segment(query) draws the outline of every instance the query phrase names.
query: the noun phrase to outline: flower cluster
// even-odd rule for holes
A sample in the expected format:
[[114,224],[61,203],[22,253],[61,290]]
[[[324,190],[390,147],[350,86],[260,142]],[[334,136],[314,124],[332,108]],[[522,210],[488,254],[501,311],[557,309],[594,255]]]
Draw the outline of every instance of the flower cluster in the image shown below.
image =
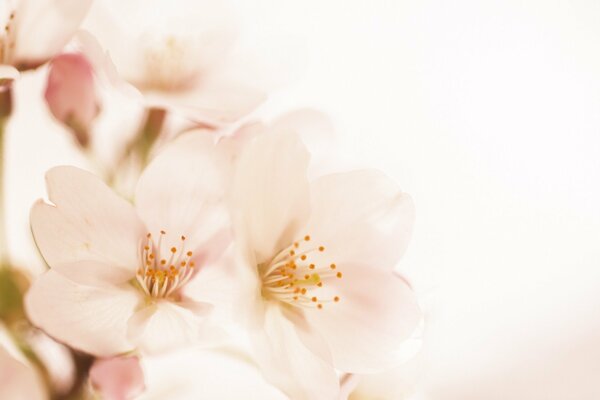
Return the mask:
[[[253,84],[236,59],[236,28],[221,1],[176,0],[167,3],[156,0],[8,0],[0,5],[0,123],[4,132],[12,115],[12,96],[19,95],[17,82],[31,74],[44,74],[45,84],[41,89],[49,111],[90,163],[84,168],[57,165],[46,173],[47,198],[38,200],[30,210],[31,233],[48,270],[34,278],[22,276],[1,242],[3,298],[13,293],[16,300],[0,303],[0,315],[7,345],[0,345],[0,382],[0,398],[207,399],[278,399],[401,398],[406,392],[384,382],[373,392],[368,383],[395,373],[413,353],[421,313],[410,285],[395,269],[409,241],[414,217],[413,200],[383,173],[371,169],[318,173],[318,156],[308,151],[326,124],[324,115],[308,110],[295,111],[269,122],[261,122],[259,108],[267,89]],[[118,140],[107,141],[108,131],[117,131]]]

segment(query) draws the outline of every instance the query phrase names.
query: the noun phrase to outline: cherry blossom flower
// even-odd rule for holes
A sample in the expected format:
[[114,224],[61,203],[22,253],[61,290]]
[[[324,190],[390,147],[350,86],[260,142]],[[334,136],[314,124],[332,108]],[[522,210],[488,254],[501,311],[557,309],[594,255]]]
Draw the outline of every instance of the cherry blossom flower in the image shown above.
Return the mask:
[[92,0],[5,0],[0,3],[0,79],[9,78],[13,79],[18,75],[17,71],[35,68],[47,61],[59,52],[71,38],[85,17],[91,5]]
[[392,271],[408,243],[413,221],[413,206],[410,197],[398,189],[397,185],[379,171],[364,170],[326,175],[309,182],[307,175],[309,154],[296,133],[279,125],[256,136],[244,149],[237,164],[231,203],[240,258],[240,282],[246,285],[246,291],[242,292],[257,356],[268,378],[294,399],[335,399],[339,389],[337,371],[355,373],[374,373],[396,364],[405,339],[409,338],[420,319],[420,312],[413,293],[406,281]]
[[[229,13],[220,2],[189,0],[170,1],[167,8],[161,0],[138,0],[125,2],[120,0],[105,0],[95,3],[84,26],[94,37],[81,36],[84,47],[98,66],[116,86],[123,87],[123,80],[132,86],[127,89],[142,95],[149,107],[154,107],[178,110],[199,121],[214,124],[234,121],[251,111],[264,100],[264,92],[245,82],[238,70],[244,67],[230,61],[235,41],[235,34]],[[110,55],[108,61],[104,54]]]
[[93,174],[73,167],[56,167],[48,172],[46,178],[50,203],[39,200],[31,210],[31,224],[36,243],[50,268],[33,284],[26,297],[26,310],[32,322],[57,339],[73,347],[100,356],[109,356],[138,348],[145,352],[159,351],[198,340],[206,331],[205,317],[212,306],[202,301],[202,294],[188,293],[185,288],[188,282],[198,279],[213,266],[230,241],[229,222],[222,200],[229,163],[227,152],[214,143],[214,136],[194,133],[180,136],[153,160],[140,177],[135,194],[135,206],[115,193]]

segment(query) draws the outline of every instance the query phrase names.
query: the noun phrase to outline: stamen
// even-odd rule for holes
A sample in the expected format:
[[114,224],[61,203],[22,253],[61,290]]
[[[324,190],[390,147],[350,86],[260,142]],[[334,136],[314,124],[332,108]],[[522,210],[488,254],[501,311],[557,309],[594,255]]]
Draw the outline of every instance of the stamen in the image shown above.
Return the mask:
[[339,295],[329,299],[322,299],[319,294],[325,285],[322,279],[341,278],[341,272],[333,272],[338,267],[333,263],[322,265],[316,262],[307,263],[310,253],[325,252],[325,246],[308,246],[311,239],[310,235],[304,235],[302,241],[296,240],[289,246],[283,249],[268,262],[259,266],[262,278],[262,291],[264,297],[284,302],[297,307],[322,309],[324,303],[333,303],[339,301]]
[[[192,278],[193,272],[194,262],[190,260],[193,255],[191,251],[185,251],[184,246],[186,237],[181,235],[181,249],[174,246],[163,249],[162,244],[163,240],[166,240],[166,232],[162,229],[157,243],[153,242],[151,232],[146,235],[146,242],[140,246],[140,266],[137,271],[136,280],[139,284],[146,295],[153,297],[162,298],[167,297],[180,288]],[[160,255],[168,252],[169,256],[168,259]]]

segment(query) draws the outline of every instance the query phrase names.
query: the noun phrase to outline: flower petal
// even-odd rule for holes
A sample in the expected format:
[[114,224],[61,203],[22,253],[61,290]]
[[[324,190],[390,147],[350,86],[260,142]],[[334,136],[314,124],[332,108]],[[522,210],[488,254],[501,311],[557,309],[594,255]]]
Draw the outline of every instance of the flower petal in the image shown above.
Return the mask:
[[253,342],[255,346],[257,362],[261,365],[265,377],[294,400],[328,400],[337,398],[339,387],[338,377],[333,367],[308,349],[298,335],[295,325],[283,313],[279,305],[273,304],[266,304],[263,330],[252,334]]
[[15,57],[20,64],[30,64],[36,66],[44,62],[56,54],[64,47],[74,34],[85,17],[92,3],[92,0],[21,0],[15,13],[16,40]]
[[288,398],[266,382],[255,365],[251,364],[243,354],[239,354],[235,349],[224,349],[220,351],[209,351],[196,348],[187,348],[180,351],[158,356],[151,356],[145,357],[141,360],[147,383],[147,391],[139,398],[145,400],[161,400],[216,399],[283,400]]
[[145,91],[149,106],[162,107],[169,109],[175,109],[183,112],[190,118],[197,121],[219,124],[231,123],[250,113],[266,99],[266,95],[264,91],[246,84],[223,80],[216,77],[209,77],[197,85],[184,92],[162,91]]
[[333,359],[334,366],[344,372],[357,373],[373,373],[397,365],[406,352],[402,345],[405,340],[410,337],[420,320],[421,314],[413,292],[402,278],[390,271],[379,268],[370,268],[363,265],[342,265],[343,278],[327,280],[324,286],[339,296],[339,302],[326,303],[321,310],[315,309],[307,310],[305,314],[311,326],[321,334],[329,344]]
[[410,196],[400,191],[397,185],[382,173],[374,170],[362,170],[350,172],[326,175],[311,183],[311,218],[305,230],[327,249],[324,255],[330,262],[337,263],[349,262],[393,269],[406,248],[412,231],[414,217],[414,207]]
[[111,265],[134,272],[138,262],[139,240],[143,237],[144,229],[132,205],[117,195],[97,177],[90,173],[74,167],[55,167],[46,174],[49,197],[55,206],[39,201],[34,204],[31,213],[31,225],[36,243],[49,266],[74,263],[80,261],[92,261]]
[[196,342],[201,338],[203,317],[210,309],[210,305],[195,302],[194,307],[185,307],[166,301],[162,301],[147,306],[136,312],[128,322],[128,337],[142,351],[146,353],[159,353]]
[[25,297],[26,311],[31,321],[56,339],[73,347],[98,356],[109,356],[131,350],[133,346],[127,341],[127,321],[134,312],[140,301],[140,292],[128,285],[110,288],[95,288],[78,284],[51,270],[37,278]]
[[258,136],[253,142],[248,144],[246,150],[241,154],[237,167],[232,198],[232,208],[236,214],[235,223],[239,236],[246,240],[245,246],[254,251],[258,264],[272,257],[280,250],[290,245],[294,239],[298,229],[308,219],[309,189],[306,173],[309,157],[308,153],[296,134],[289,132],[269,132]]
[[[228,231],[230,222],[224,202],[225,184],[230,172],[230,159],[227,151],[215,144],[215,136],[210,133],[193,132],[182,135],[164,149],[150,164],[139,179],[135,197],[136,206],[149,231],[154,234],[162,230],[166,231],[166,243],[179,243],[181,234],[186,237],[186,248],[195,251],[200,246],[218,237],[222,239],[223,233]],[[224,250],[223,246],[211,246],[220,253]],[[209,246],[204,246],[204,251],[210,251]],[[211,258],[206,253],[204,257]]]

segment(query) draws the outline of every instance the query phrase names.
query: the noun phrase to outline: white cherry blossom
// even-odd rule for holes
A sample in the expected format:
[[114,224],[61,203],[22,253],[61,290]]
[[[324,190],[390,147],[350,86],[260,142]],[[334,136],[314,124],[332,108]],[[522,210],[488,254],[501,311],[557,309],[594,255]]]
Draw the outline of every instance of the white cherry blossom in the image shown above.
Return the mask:
[[309,154],[297,134],[280,124],[257,135],[244,149],[237,165],[231,202],[240,261],[240,281],[247,289],[240,291],[250,319],[249,324],[258,359],[268,377],[294,399],[333,399],[339,389],[337,371],[348,373],[373,373],[395,365],[401,355],[403,342],[410,337],[420,319],[420,312],[411,289],[403,278],[395,273],[394,269],[408,242],[413,222],[412,200],[383,174],[372,169],[326,175],[309,182],[307,176]]
[[84,351],[101,356],[108,356],[137,349],[150,353],[199,340],[206,332],[205,317],[212,307],[193,293],[187,293],[186,285],[216,267],[215,261],[230,243],[229,220],[222,200],[229,163],[228,153],[214,143],[214,137],[208,134],[192,133],[179,137],[152,161],[139,180],[135,196],[135,205],[117,195],[96,176],[74,167],[57,167],[49,171],[46,177],[50,204],[40,199],[31,210],[31,225],[36,242],[50,269],[35,282],[26,296],[26,308],[31,321],[57,339]]

